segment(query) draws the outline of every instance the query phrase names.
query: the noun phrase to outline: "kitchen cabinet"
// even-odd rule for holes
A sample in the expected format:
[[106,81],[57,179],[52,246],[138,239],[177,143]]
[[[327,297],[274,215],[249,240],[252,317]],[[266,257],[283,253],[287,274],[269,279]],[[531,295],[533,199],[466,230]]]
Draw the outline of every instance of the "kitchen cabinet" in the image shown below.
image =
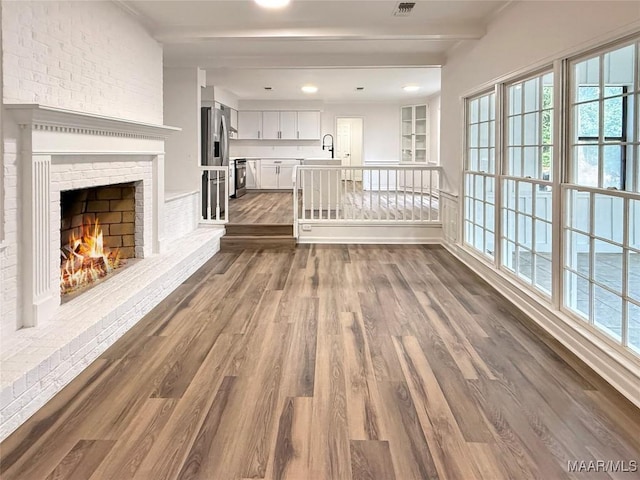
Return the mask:
[[291,140],[297,138],[297,116],[295,111],[262,111],[262,118],[263,132],[262,139],[280,139]]
[[299,160],[273,159],[262,159],[260,167],[260,189],[289,189],[293,188],[293,173],[295,165],[299,164]]
[[238,139],[283,140],[320,140],[321,127],[321,111],[238,111]]
[[280,139],[296,139],[297,135],[297,112],[291,111],[280,111]]
[[261,111],[238,111],[238,139],[261,139],[263,127],[263,117]]
[[256,159],[247,159],[246,182],[246,189],[256,189],[260,188],[260,161]]
[[260,166],[261,178],[260,189],[279,189],[279,165],[271,162],[262,161]]
[[297,138],[301,140],[316,140],[320,139],[320,119],[321,119],[319,111],[297,111]]
[[401,106],[401,163],[407,163],[426,164],[428,161],[427,151],[428,152],[429,129],[428,120],[428,109],[426,105]]

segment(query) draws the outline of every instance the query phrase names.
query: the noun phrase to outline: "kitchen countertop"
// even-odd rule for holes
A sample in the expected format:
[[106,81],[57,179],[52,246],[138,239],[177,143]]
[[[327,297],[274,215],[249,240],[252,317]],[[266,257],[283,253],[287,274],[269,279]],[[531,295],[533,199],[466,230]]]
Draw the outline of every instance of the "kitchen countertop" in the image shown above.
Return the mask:
[[268,157],[266,156],[259,157],[239,156],[230,157],[230,160],[242,159],[251,160],[296,160],[300,161],[307,160],[316,160],[314,161],[323,160],[332,160],[331,158],[313,157],[297,157],[275,156]]
[[260,160],[264,159],[269,160],[273,159],[292,160],[301,160],[304,158],[302,157],[294,157],[276,156],[270,157],[264,156],[260,157],[238,156],[233,156],[235,157],[230,157],[231,160],[241,159],[254,160]]
[[312,165],[316,166],[321,165],[333,165],[331,166],[341,165],[341,159],[321,158],[313,158],[311,157],[303,159],[303,165]]

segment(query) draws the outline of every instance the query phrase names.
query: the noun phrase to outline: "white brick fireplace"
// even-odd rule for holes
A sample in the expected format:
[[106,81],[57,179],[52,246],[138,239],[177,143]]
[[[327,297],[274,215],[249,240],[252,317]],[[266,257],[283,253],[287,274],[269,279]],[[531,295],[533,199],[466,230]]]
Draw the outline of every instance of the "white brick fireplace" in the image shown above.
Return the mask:
[[23,311],[22,326],[34,326],[53,317],[60,302],[60,191],[129,182],[139,182],[137,198],[137,217],[142,233],[136,256],[143,257],[160,252],[164,213],[164,138],[177,128],[147,124],[35,105],[8,105],[8,109],[14,116],[21,129],[19,144],[23,168],[22,183],[22,263],[24,270],[22,285]]
[[[2,363],[0,393],[0,441],[8,435],[85,368],[155,306],[216,253],[224,229],[220,228],[199,228],[178,239],[172,231],[166,237],[171,244],[164,242],[164,223],[170,210],[165,213],[164,170],[164,139],[177,128],[29,104],[5,105],[8,114],[19,127],[17,155],[20,175],[18,185],[19,228],[18,233],[18,296],[21,306],[15,331],[3,334],[0,357]],[[114,184],[135,184],[136,257],[141,259],[114,276],[61,305],[60,292],[60,231],[61,225],[60,192]],[[192,218],[197,210],[197,202],[190,201],[192,196],[185,196],[194,211],[177,212],[181,217]]]

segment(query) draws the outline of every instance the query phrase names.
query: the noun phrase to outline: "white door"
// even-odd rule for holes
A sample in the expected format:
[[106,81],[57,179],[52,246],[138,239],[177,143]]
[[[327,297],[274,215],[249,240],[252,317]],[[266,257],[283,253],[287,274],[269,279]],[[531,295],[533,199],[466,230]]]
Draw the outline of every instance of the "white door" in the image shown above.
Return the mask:
[[[347,167],[351,166],[355,167],[363,165],[363,118],[354,118],[338,117],[336,128],[337,133],[336,144],[336,158],[342,159],[342,165]],[[362,170],[347,170],[343,176],[343,179],[359,181],[362,181]]]

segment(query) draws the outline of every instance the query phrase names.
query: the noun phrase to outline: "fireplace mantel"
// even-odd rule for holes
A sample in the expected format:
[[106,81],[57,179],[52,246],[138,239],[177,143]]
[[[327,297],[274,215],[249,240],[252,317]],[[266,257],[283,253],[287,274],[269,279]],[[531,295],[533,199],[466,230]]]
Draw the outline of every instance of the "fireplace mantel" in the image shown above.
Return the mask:
[[59,193],[63,190],[131,181],[142,181],[144,190],[144,256],[160,253],[162,249],[164,206],[164,139],[179,128],[110,117],[33,104],[7,104],[7,112],[20,127],[19,160],[23,168],[22,197],[22,264],[25,268],[22,286],[23,310],[22,327],[35,326],[52,318],[60,304],[59,281],[59,231],[55,232],[59,219]]
[[126,137],[135,136],[164,139],[174,132],[182,130],[177,127],[147,123],[88,113],[36,104],[5,104],[4,106],[12,115],[19,125],[33,125],[39,127],[45,127],[74,129],[81,130],[73,133],[83,133],[82,130],[89,130],[97,134],[122,136]]

